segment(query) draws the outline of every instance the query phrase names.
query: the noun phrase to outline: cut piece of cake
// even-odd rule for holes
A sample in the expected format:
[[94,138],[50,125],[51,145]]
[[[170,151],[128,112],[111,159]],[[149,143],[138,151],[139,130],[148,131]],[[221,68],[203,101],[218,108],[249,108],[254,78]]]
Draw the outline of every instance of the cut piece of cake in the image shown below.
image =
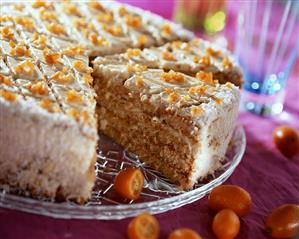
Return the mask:
[[146,65],[114,61],[108,62],[112,57],[106,58],[97,58],[94,63],[94,75],[95,89],[97,93],[97,109],[99,129],[119,143],[138,155],[140,159],[163,174],[173,182],[179,185],[184,189],[190,189],[197,181],[218,169],[224,156],[234,128],[234,124],[238,113],[240,94],[239,88],[231,83],[219,84],[211,72],[201,71],[194,77],[170,70],[169,72],[159,69],[150,69]]

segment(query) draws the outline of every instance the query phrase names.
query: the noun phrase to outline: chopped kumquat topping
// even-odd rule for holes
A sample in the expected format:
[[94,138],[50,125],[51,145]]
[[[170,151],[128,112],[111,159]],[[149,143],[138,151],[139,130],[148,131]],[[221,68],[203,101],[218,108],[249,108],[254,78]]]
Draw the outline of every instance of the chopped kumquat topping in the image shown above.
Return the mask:
[[66,98],[68,102],[75,103],[82,103],[83,101],[83,96],[78,94],[75,90],[71,89],[73,90],[69,90],[67,93],[67,94]]
[[128,49],[126,53],[128,58],[130,59],[135,56],[139,56],[141,54],[141,50],[136,48],[137,49],[130,49],[132,48]]
[[15,93],[5,90],[0,89],[0,96],[4,98],[6,100],[12,102],[16,100],[17,99],[17,95]]
[[0,34],[6,39],[13,40],[14,38],[14,33],[10,27],[6,26],[4,28],[3,26],[0,30]]
[[15,67],[15,70],[17,74],[24,74],[29,76],[33,76],[35,72],[35,67],[33,63],[34,62],[32,62],[28,60],[27,60],[25,61],[24,61],[19,64]]
[[170,72],[163,72],[161,76],[162,78],[165,82],[174,83],[184,83],[185,81],[185,77],[182,73],[176,72],[172,70],[168,71]]
[[29,87],[27,87],[30,92],[34,95],[47,95],[48,93],[48,87],[46,83],[42,81],[34,83],[31,83],[27,86]]
[[196,78],[208,84],[210,84],[214,85],[213,74],[210,72],[206,73],[206,72],[201,71],[196,74]]
[[93,69],[85,64],[84,62],[77,60],[73,62],[73,65],[76,70],[82,73],[92,73],[93,71]]
[[59,53],[51,52],[49,49],[45,49],[43,52],[44,60],[45,58],[46,63],[52,65],[60,63],[61,55]]

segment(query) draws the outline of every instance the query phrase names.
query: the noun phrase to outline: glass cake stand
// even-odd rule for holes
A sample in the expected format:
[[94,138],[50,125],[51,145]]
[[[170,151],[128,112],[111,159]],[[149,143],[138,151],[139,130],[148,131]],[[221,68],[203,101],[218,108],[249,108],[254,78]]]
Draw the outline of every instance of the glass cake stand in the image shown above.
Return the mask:
[[[6,208],[14,209],[37,214],[58,218],[71,219],[69,218],[88,219],[101,219],[108,220],[125,218],[134,216],[144,211],[154,214],[165,212],[193,202],[205,196],[215,187],[226,181],[240,162],[244,153],[246,145],[246,137],[243,127],[239,125],[235,128],[234,133],[221,168],[212,175],[208,176],[204,181],[195,185],[193,189],[189,191],[180,191],[166,179],[156,171],[148,167],[143,163],[139,161],[135,155],[131,154],[102,134],[99,144],[98,158],[96,168],[97,180],[93,190],[91,199],[84,205],[79,205],[72,202],[59,203],[47,200],[42,198],[38,199],[33,199],[26,195],[26,192],[20,192],[4,187],[0,188],[0,206]],[[130,201],[122,199],[114,192],[113,187],[114,178],[120,170],[131,166],[136,166],[141,168],[145,176],[145,182],[144,189],[139,199],[135,201]]]

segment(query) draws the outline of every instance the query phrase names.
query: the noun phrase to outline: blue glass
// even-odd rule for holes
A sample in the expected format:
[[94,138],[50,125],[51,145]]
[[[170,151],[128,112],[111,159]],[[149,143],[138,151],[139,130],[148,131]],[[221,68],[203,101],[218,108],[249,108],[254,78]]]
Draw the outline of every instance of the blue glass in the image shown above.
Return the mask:
[[270,115],[279,113],[283,110],[284,92],[285,86],[291,70],[292,69],[299,51],[299,1],[291,0],[252,0],[250,1],[244,1],[240,9],[240,13],[238,17],[238,25],[236,43],[237,45],[235,53],[243,70],[245,82],[244,85],[243,104],[247,110],[264,115]]

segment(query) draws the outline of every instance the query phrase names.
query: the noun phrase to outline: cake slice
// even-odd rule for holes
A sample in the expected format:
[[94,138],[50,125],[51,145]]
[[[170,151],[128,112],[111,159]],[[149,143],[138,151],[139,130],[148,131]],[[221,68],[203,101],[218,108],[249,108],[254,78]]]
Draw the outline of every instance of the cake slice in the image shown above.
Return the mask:
[[97,94],[97,109],[99,129],[132,152],[137,154],[143,161],[160,172],[183,189],[190,189],[198,180],[202,179],[219,168],[232,134],[238,111],[240,96],[239,88],[230,82],[220,84],[218,80],[214,79],[212,73],[201,71],[194,77],[171,70],[167,72],[161,69],[152,69],[153,65],[144,60],[142,64],[128,63],[124,61],[119,61],[119,57],[109,57],[103,58],[99,57],[94,62],[94,74],[95,90]]

